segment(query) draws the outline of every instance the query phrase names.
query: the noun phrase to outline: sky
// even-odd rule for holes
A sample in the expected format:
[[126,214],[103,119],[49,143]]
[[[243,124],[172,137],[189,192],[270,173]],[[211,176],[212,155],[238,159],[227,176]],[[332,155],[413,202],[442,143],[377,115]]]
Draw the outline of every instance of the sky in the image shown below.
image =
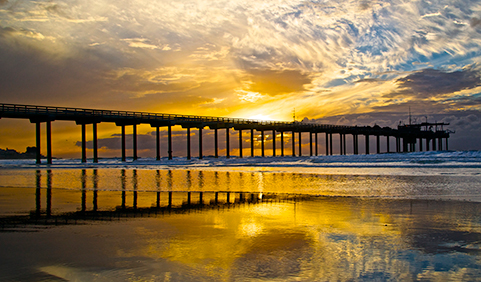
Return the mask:
[[[0,0],[0,103],[10,103],[232,117],[292,121],[294,112],[296,120],[331,124],[396,126],[401,122],[407,123],[410,110],[415,121],[450,122],[449,129],[455,131],[450,140],[450,149],[462,150],[481,149],[481,64],[481,1],[474,0],[404,1],[310,1],[252,0],[138,1],[73,0],[29,1]],[[10,120],[0,119],[0,148],[13,148],[19,151],[34,145],[34,126],[27,121]],[[55,155],[62,156],[78,156],[79,128],[72,123],[53,122]],[[112,125],[101,124],[99,137],[104,140],[118,139],[119,129]],[[153,129],[145,127],[138,133],[149,139]],[[115,154],[110,146],[104,146],[105,154]],[[180,128],[175,129],[180,135],[185,134]]]

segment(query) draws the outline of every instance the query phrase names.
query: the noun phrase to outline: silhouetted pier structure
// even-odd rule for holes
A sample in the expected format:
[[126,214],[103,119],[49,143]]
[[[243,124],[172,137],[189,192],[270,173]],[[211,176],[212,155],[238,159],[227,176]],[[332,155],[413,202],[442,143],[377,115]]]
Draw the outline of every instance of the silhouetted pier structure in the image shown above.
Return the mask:
[[[41,123],[46,123],[47,145],[47,163],[52,164],[52,143],[51,122],[57,120],[74,121],[81,126],[82,162],[87,162],[86,145],[86,125],[92,124],[93,136],[93,162],[98,163],[98,148],[97,125],[103,122],[114,123],[121,128],[121,139],[122,161],[126,161],[126,126],[133,126],[133,160],[137,160],[137,126],[141,124],[147,124],[156,129],[156,159],[161,160],[160,143],[160,127],[167,127],[168,160],[173,158],[172,141],[172,126],[178,125],[186,129],[187,159],[191,159],[191,148],[190,135],[192,129],[197,129],[199,137],[199,159],[203,159],[203,147],[202,130],[207,127],[215,132],[214,147],[215,157],[219,157],[218,132],[219,128],[226,130],[226,157],[230,158],[230,140],[229,135],[230,129],[237,130],[239,134],[239,157],[243,158],[243,132],[247,130],[250,134],[250,156],[254,158],[254,131],[261,134],[261,156],[265,157],[265,132],[272,132],[274,137],[272,141],[272,155],[276,157],[279,143],[280,149],[280,156],[285,156],[285,150],[284,134],[289,132],[292,139],[292,156],[296,156],[296,146],[295,137],[297,133],[297,156],[302,156],[302,133],[309,133],[309,156],[318,155],[318,134],[325,134],[325,155],[333,155],[333,134],[339,134],[338,148],[341,155],[347,155],[346,135],[352,135],[353,154],[359,154],[359,136],[364,136],[365,154],[371,153],[370,136],[376,136],[376,153],[381,153],[381,136],[386,137],[386,152],[391,152],[390,143],[390,138],[395,138],[396,144],[394,152],[411,152],[416,151],[416,143],[420,151],[439,150],[448,150],[448,140],[450,132],[442,127],[448,123],[424,123],[411,125],[403,125],[395,129],[389,127],[371,126],[353,126],[318,124],[298,122],[269,121],[233,118],[137,112],[42,106],[11,104],[0,104],[0,118],[7,118],[28,119],[36,125],[36,146],[37,150],[36,163],[41,164]],[[279,139],[276,133],[280,133]]]

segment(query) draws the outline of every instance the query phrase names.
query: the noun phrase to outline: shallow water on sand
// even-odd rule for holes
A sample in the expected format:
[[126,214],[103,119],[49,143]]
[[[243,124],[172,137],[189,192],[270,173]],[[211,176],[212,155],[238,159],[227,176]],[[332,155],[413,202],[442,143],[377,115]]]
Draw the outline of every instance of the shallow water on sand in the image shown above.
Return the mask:
[[287,167],[280,168],[243,166],[216,168],[152,168],[46,169],[0,169],[0,280],[5,281],[306,281],[346,281],[475,280],[481,277],[481,199],[479,195],[481,176],[474,173],[467,175],[455,171],[451,174],[427,173],[423,175],[360,173],[353,168],[350,173],[334,173],[328,170]]

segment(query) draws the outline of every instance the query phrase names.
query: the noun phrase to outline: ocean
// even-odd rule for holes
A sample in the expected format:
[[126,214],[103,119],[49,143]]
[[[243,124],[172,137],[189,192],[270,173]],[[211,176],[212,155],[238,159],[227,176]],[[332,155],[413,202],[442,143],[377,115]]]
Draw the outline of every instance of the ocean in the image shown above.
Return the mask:
[[481,151],[450,151],[338,156],[223,158],[157,160],[144,158],[138,160],[100,159],[98,164],[81,162],[77,159],[55,159],[53,165],[36,165],[34,160],[0,160],[0,281],[349,281],[476,281],[481,279]]

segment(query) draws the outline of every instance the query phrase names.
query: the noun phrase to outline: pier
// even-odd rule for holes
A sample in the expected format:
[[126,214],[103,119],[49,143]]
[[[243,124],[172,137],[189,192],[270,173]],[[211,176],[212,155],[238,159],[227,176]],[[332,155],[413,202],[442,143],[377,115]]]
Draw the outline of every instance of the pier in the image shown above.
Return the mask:
[[[219,157],[219,152],[218,130],[225,130],[226,134],[225,146],[226,150],[225,158],[231,157],[230,150],[230,131],[238,131],[239,158],[243,158],[243,132],[250,134],[250,156],[254,158],[254,135],[260,133],[261,151],[261,157],[266,156],[265,139],[265,133],[272,133],[272,156],[277,156],[280,149],[280,156],[285,156],[285,135],[289,135],[292,140],[292,156],[302,156],[302,141],[309,146],[309,156],[319,156],[319,135],[324,136],[325,142],[325,155],[333,155],[333,147],[337,147],[341,155],[347,155],[346,136],[350,136],[352,141],[352,154],[360,154],[359,145],[359,137],[364,138],[364,154],[378,153],[448,150],[448,140],[451,132],[443,128],[448,123],[430,123],[426,122],[418,124],[400,125],[395,129],[389,127],[371,126],[354,126],[319,124],[299,122],[271,121],[222,117],[202,116],[107,110],[12,104],[0,104],[0,118],[29,119],[31,123],[35,124],[36,132],[36,163],[41,165],[41,124],[46,123],[47,151],[47,163],[52,165],[52,134],[51,130],[52,122],[58,120],[73,121],[81,127],[81,162],[87,162],[86,131],[87,125],[92,125],[93,147],[93,162],[97,163],[99,158],[97,130],[100,123],[113,123],[120,128],[121,136],[121,153],[122,161],[126,162],[126,127],[131,125],[133,140],[133,160],[138,160],[137,147],[137,126],[141,124],[147,124],[156,129],[156,159],[161,161],[160,138],[160,128],[167,127],[167,154],[169,160],[173,159],[172,138],[172,127],[178,125],[186,130],[186,143],[187,159],[191,159],[191,142],[190,138],[191,130],[197,130],[199,138],[198,144],[199,160],[204,157],[202,136],[204,127],[215,131],[214,156]],[[381,151],[381,136],[386,144],[386,151]],[[390,141],[393,137],[395,141],[395,148],[390,149]],[[338,135],[338,142],[334,145],[333,135]],[[303,141],[302,135],[308,135],[308,141]],[[375,151],[371,146],[374,138]]]

